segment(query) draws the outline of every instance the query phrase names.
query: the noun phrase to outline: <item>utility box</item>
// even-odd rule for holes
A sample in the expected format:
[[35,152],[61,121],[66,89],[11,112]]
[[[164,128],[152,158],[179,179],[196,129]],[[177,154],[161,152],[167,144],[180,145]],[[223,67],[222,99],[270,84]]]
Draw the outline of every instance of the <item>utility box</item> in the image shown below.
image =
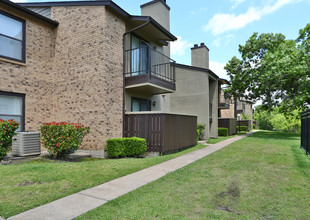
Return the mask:
[[40,132],[17,132],[17,133],[12,139],[12,152],[14,156],[25,156],[38,155],[41,153],[40,144]]

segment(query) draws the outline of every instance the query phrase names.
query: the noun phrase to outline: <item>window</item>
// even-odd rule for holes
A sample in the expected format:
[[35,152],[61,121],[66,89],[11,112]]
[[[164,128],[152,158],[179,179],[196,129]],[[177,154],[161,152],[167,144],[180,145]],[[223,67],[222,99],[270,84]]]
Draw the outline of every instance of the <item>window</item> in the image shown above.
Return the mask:
[[25,96],[21,94],[10,93],[4,92],[0,92],[0,119],[7,120],[12,119],[19,122],[20,124],[18,131],[24,131],[24,113],[25,105],[24,107]]
[[8,59],[25,62],[25,21],[19,18],[1,11],[0,12],[0,57],[8,58]]
[[132,112],[147,111],[151,111],[151,102],[148,100],[140,99],[136,98],[132,98]]

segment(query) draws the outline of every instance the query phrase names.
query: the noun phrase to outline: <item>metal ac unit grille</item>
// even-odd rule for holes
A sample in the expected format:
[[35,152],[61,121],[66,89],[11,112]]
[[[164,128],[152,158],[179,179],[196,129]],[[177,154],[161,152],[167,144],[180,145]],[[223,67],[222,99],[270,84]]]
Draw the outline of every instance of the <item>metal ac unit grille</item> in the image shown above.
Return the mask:
[[41,153],[40,148],[40,132],[17,132],[17,134],[13,137],[12,146],[12,151],[13,155],[18,156],[24,156],[37,155]]

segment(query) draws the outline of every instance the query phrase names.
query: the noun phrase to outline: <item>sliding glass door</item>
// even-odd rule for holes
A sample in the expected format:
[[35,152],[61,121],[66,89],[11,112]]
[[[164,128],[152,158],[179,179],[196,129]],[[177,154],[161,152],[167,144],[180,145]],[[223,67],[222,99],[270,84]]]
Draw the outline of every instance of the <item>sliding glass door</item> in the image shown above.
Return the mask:
[[144,41],[133,35],[132,34],[131,43],[131,70],[132,76],[141,75],[141,74],[145,74],[147,73],[148,55],[148,47],[146,43]]

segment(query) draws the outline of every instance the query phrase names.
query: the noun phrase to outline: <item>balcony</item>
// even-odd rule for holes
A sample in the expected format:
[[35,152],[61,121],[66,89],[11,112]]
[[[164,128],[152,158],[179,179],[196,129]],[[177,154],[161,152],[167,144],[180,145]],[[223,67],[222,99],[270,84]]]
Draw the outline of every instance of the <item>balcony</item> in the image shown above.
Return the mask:
[[237,114],[241,114],[245,113],[245,103],[240,101],[236,101],[236,112]]
[[230,107],[230,102],[231,102],[229,98],[225,98],[224,92],[223,94],[222,92],[219,96],[218,108],[221,109],[229,109]]
[[149,46],[146,45],[141,47],[125,51],[124,61],[125,67],[125,86],[126,90],[130,90],[131,92],[140,93],[151,95],[160,94],[170,93],[174,92],[176,88],[175,83],[175,70],[172,64],[176,62],[171,59],[158,51]]

